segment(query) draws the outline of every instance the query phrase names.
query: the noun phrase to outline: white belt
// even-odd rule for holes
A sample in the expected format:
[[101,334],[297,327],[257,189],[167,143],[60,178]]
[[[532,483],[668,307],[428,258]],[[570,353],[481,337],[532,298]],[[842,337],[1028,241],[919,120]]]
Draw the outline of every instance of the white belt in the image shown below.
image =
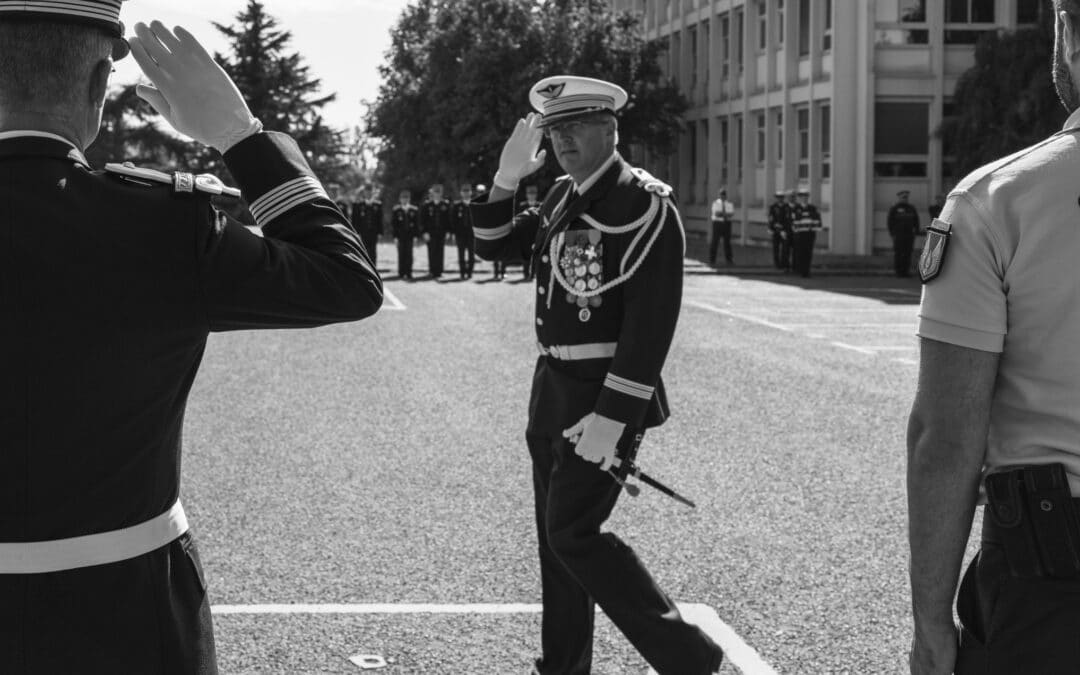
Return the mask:
[[178,499],[169,510],[154,518],[130,527],[99,533],[57,540],[17,543],[0,543],[0,574],[29,574],[55,572],[117,562],[136,557],[157,549],[171,542],[186,532],[189,527],[183,507]]
[[538,342],[537,345],[540,352],[544,355],[567,361],[608,358],[614,357],[617,343],[613,342],[603,343],[594,343],[574,345],[557,345],[546,347]]

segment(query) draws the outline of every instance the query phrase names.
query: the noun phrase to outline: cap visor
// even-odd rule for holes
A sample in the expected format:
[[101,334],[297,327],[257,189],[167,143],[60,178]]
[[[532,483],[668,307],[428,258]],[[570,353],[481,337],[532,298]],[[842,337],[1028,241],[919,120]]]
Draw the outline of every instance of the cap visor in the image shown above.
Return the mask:
[[561,122],[604,114],[608,114],[614,117],[614,112],[606,108],[597,107],[588,109],[569,111],[548,116],[544,116],[540,121],[537,126],[541,128],[546,127]]

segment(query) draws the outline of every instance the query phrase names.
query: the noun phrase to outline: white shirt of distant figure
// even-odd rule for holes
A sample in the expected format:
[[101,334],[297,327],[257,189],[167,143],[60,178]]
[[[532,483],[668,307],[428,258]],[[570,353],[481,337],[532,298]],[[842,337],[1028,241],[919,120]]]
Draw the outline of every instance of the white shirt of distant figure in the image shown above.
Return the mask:
[[734,216],[735,210],[734,204],[723,196],[712,202],[711,211],[711,221],[731,220]]

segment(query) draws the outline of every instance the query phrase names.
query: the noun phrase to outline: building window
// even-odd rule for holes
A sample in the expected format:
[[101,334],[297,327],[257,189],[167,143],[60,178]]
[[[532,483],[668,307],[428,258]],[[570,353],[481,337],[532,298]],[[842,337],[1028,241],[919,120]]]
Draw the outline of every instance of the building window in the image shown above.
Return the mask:
[[760,0],[757,4],[758,20],[758,47],[759,51],[764,51],[767,47],[768,37],[767,5],[765,0]]
[[945,0],[945,44],[975,44],[982,35],[988,31],[995,31],[997,27],[995,23],[995,0]]
[[688,29],[687,35],[688,41],[688,49],[690,62],[689,75],[689,88],[690,92],[696,92],[698,77],[698,56],[697,52],[698,42],[698,34],[697,27],[695,26]]
[[689,149],[688,156],[689,160],[688,165],[689,172],[688,191],[688,203],[696,203],[696,193],[695,189],[697,181],[697,157],[698,153],[697,142],[697,124],[692,123],[688,125],[688,141]]
[[1039,3],[1035,2],[1027,2],[1019,0],[1017,4],[1017,24],[1032,24],[1037,23],[1039,11]]
[[774,113],[777,136],[776,135],[777,149],[776,157],[779,162],[783,160],[784,141],[783,114],[782,110],[777,109]]
[[820,130],[822,166],[821,175],[823,180],[827,180],[831,178],[831,108],[829,104],[820,105],[818,117],[821,125]]
[[810,45],[811,37],[810,32],[811,0],[799,0],[798,32],[799,38],[798,44],[799,56],[808,56],[810,52]]
[[729,175],[729,164],[730,158],[728,153],[729,133],[729,125],[727,119],[721,119],[719,123],[719,131],[720,135],[719,140],[720,180],[721,186],[727,186]]
[[670,50],[669,54],[670,60],[670,69],[671,77],[677,84],[682,82],[681,63],[681,49],[682,43],[681,36],[681,32],[673,32],[670,37]]
[[701,141],[702,152],[698,154],[701,164],[702,171],[700,179],[701,197],[703,203],[707,203],[709,195],[708,191],[709,179],[709,153],[710,143],[709,124],[707,119],[700,122],[700,130],[699,137]]
[[874,169],[876,177],[926,177],[927,165],[929,150],[929,104],[921,102],[876,102],[875,109]]
[[719,46],[720,54],[720,60],[721,80],[725,80],[729,77],[730,71],[730,18],[726,15],[719,20],[720,40]]
[[825,53],[831,51],[832,43],[833,0],[824,0],[824,27],[822,39],[822,48]]
[[929,38],[928,26],[926,18],[926,0],[880,0],[876,6],[876,40],[878,44],[928,44]]
[[734,29],[732,36],[732,47],[734,54],[737,67],[737,72],[738,76],[742,75],[744,68],[744,14],[741,10],[735,13]]
[[756,155],[758,164],[764,164],[766,157],[766,117],[765,113],[756,113]]
[[803,107],[796,110],[797,122],[798,150],[798,179],[805,180],[809,178],[810,146],[809,108]]
[[744,141],[744,136],[743,119],[740,114],[735,117],[736,171],[736,182],[741,183],[743,179]]
[[710,22],[706,21],[701,24],[703,33],[702,38],[702,49],[704,58],[702,60],[703,71],[701,81],[702,86],[701,99],[703,102],[707,102],[710,77],[710,61],[709,52],[711,44],[710,40],[711,36]]
[[785,23],[784,18],[784,0],[775,0],[776,4],[777,43],[777,48],[779,49],[783,47],[785,37],[784,30]]

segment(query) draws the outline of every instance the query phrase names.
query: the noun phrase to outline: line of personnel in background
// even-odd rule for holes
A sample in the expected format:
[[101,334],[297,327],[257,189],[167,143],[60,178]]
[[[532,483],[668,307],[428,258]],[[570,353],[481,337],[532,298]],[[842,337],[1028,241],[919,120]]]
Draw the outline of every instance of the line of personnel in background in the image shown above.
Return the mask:
[[[397,203],[391,208],[388,222],[382,200],[369,184],[362,187],[357,201],[349,202],[336,196],[335,201],[362,239],[366,248],[376,263],[377,244],[381,236],[391,235],[396,242],[398,258],[398,276],[403,279],[413,280],[414,248],[421,245],[426,246],[429,275],[435,279],[441,279],[445,271],[444,248],[448,241],[456,244],[458,256],[458,272],[461,280],[473,278],[475,266],[475,258],[472,223],[469,219],[468,203],[475,197],[487,192],[485,185],[462,185],[459,191],[459,199],[452,201],[444,197],[444,188],[440,183],[430,187],[424,200],[419,205],[412,203],[412,190],[404,189],[400,191]],[[540,206],[541,198],[538,185],[525,185],[522,190],[517,206],[517,212]],[[498,281],[505,278],[508,262],[494,262],[492,279]],[[532,280],[533,273],[526,261],[521,261],[524,281]]]

